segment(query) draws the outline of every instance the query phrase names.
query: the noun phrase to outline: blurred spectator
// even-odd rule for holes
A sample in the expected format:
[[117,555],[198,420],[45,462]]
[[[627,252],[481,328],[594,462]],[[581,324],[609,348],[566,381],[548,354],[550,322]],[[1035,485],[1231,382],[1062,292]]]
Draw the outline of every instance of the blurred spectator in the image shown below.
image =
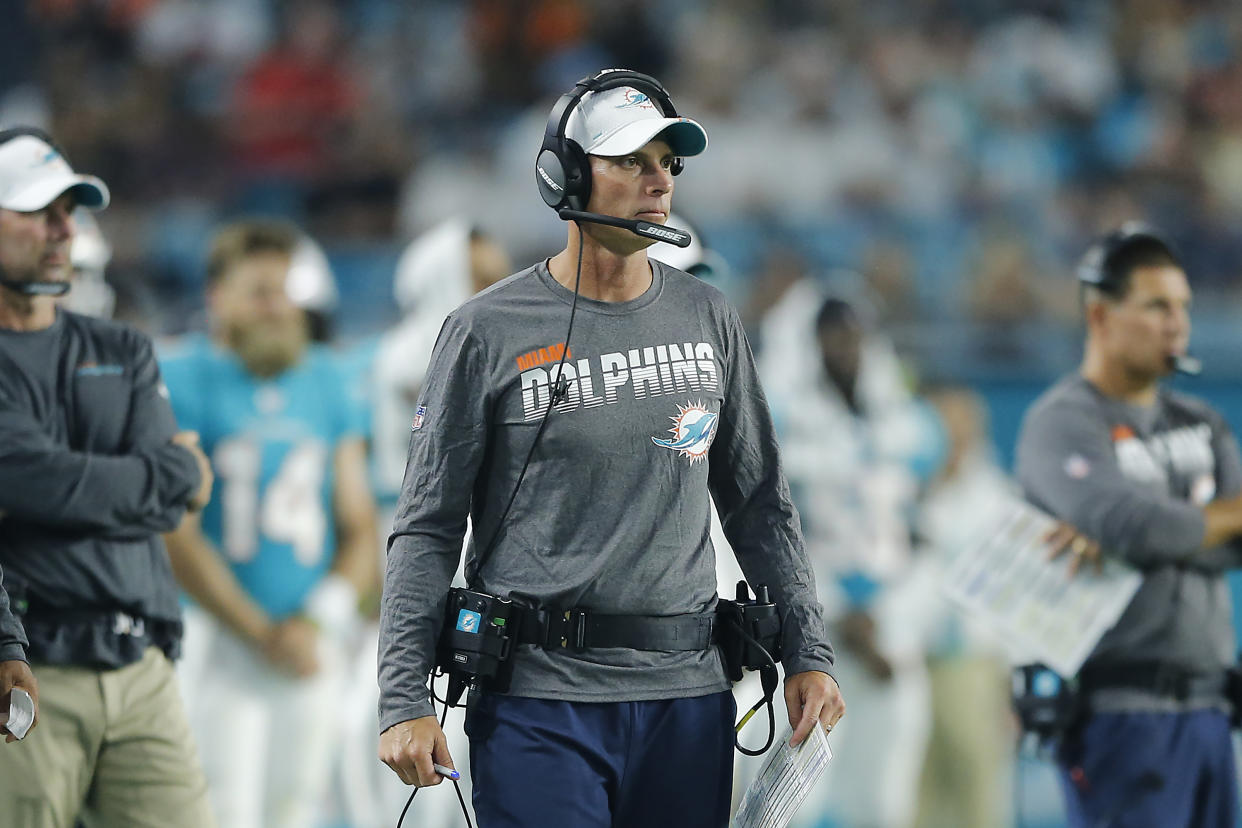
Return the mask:
[[[373,487],[378,501],[381,542],[378,561],[383,561],[404,474],[411,429],[430,356],[446,316],[467,299],[512,273],[509,255],[492,237],[459,218],[451,218],[432,228],[409,244],[399,259],[392,292],[403,317],[398,325],[387,331],[366,351],[370,358],[361,369],[371,412],[369,433]],[[338,767],[341,793],[352,828],[385,828],[399,813],[411,790],[374,758],[380,749],[374,714],[379,700],[377,682],[378,618],[370,618],[365,628],[351,674],[346,719],[347,739]],[[427,828],[449,828],[462,822],[456,798],[436,795],[419,798],[411,808],[409,820]],[[445,728],[451,752],[459,757],[469,755],[463,728],[456,722]],[[470,799],[471,784],[468,766],[462,762],[460,787],[465,798]],[[455,586],[466,583],[459,571]]]
[[75,231],[70,250],[70,263],[73,270],[73,286],[63,300],[63,307],[75,312],[106,319],[111,318],[116,302],[116,293],[105,277],[105,271],[111,259],[111,246],[104,237],[94,216],[85,210],[79,209],[74,212]]
[[[331,172],[336,149],[358,112],[361,94],[347,62],[341,60],[347,36],[334,4],[326,0],[296,0],[285,7],[283,32],[277,43],[245,72],[234,91],[227,132],[235,150],[238,173],[258,181],[250,185],[276,190],[282,185],[296,190]],[[251,193],[251,198],[278,198],[280,193]]]
[[[1016,740],[1009,703],[1008,669],[1000,643],[973,618],[965,617],[945,600],[941,602],[928,630],[932,728],[920,786],[917,828],[989,828],[1011,824],[1010,797]],[[997,493],[1017,488],[997,464],[990,442],[987,410],[981,396],[965,388],[942,387],[928,395],[943,425],[948,442],[945,461],[920,502],[916,527],[934,577],[927,584],[931,591],[955,555],[972,542],[998,502]]]
[[799,812],[797,826],[843,825],[855,828],[898,828],[912,824],[930,717],[923,631],[936,598],[912,557],[911,522],[920,480],[934,464],[939,441],[934,423],[907,393],[887,342],[851,304],[834,297],[812,301],[817,291],[798,283],[771,311],[764,325],[788,330],[787,337],[766,336],[760,368],[785,450],[785,463],[816,572],[816,581],[841,654],[838,667],[859,692],[847,718],[831,734],[832,747],[849,761],[833,766],[813,802]]
[[340,746],[339,700],[361,601],[377,587],[375,508],[367,481],[362,426],[335,358],[310,341],[310,323],[289,292],[292,265],[297,264],[298,232],[283,223],[248,221],[226,226],[217,236],[207,264],[211,338],[195,335],[161,361],[178,423],[199,433],[221,481],[221,493],[199,517],[185,521],[166,538],[178,580],[197,605],[186,610],[203,669],[185,687],[214,807],[222,824],[244,828],[315,828],[332,760]]
[[[74,207],[97,210],[107,207],[110,191],[98,177],[75,174],[48,134],[25,126],[0,133],[0,357],[5,367],[0,376],[0,514],[0,556],[7,579],[3,587],[20,619],[26,656],[36,666],[42,724],[19,749],[0,750],[0,808],[6,822],[61,827],[82,820],[105,828],[147,822],[208,828],[215,825],[172,665],[180,651],[182,628],[173,573],[160,535],[206,505],[212,493],[212,470],[195,433],[178,431],[149,340],[130,328],[61,310],[56,299],[70,289]],[[5,696],[14,673],[10,663],[5,668]]]
[[[431,226],[448,214],[469,213],[521,258],[545,256],[559,242],[559,222],[523,207],[550,93],[599,65],[624,65],[677,77],[686,108],[704,112],[714,139],[702,173],[679,184],[679,203],[694,214],[735,272],[756,272],[777,239],[815,271],[844,267],[873,275],[884,318],[910,328],[941,365],[970,370],[968,325],[983,327],[983,348],[1030,370],[1055,371],[1039,343],[1064,339],[1075,309],[1043,300],[1048,273],[1062,271],[1092,233],[1124,216],[1145,215],[1186,242],[1202,296],[1225,316],[1238,300],[1237,258],[1242,250],[1242,120],[1235,93],[1242,80],[1242,9],[1220,3],[1028,4],[1012,12],[974,0],[946,0],[912,11],[891,0],[869,4],[786,2],[774,4],[580,0],[432,1],[416,5],[256,0],[130,0],[118,3],[37,0],[0,35],[8,54],[26,54],[42,71],[4,74],[0,116],[47,117],[76,157],[107,174],[134,213],[117,242],[126,280],[146,281],[163,329],[184,329],[193,306],[181,295],[197,291],[193,263],[212,221],[241,206],[303,218],[329,248],[386,262],[394,237]],[[348,331],[367,327],[357,316],[380,312],[378,285],[358,285],[359,303],[342,302]],[[750,288],[740,280],[723,285],[740,304]],[[997,231],[976,235],[974,225],[1005,216]],[[1003,331],[1016,312],[1026,319],[1017,333]],[[360,268],[376,280],[385,267]]]
[[308,334],[312,343],[330,344],[334,338],[334,317],[339,307],[339,293],[331,267],[320,245],[309,236],[303,235],[298,240],[292,253],[285,284],[285,289],[291,303],[306,314]]

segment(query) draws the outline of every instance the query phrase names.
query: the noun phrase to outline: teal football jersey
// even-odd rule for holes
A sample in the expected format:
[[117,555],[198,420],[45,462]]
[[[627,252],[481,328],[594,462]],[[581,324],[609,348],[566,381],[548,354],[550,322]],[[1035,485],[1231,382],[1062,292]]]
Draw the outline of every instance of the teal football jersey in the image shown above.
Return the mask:
[[249,375],[236,355],[211,343],[205,336],[193,336],[163,354],[160,364],[180,428],[199,431],[203,449],[211,460],[216,477],[214,494],[203,514],[203,531],[226,559],[242,586],[273,618],[282,619],[298,612],[309,592],[330,568],[336,550],[333,502],[333,459],[336,446],[345,437],[359,437],[360,416],[338,359],[327,349],[313,345],[299,364],[275,378],[261,380]]

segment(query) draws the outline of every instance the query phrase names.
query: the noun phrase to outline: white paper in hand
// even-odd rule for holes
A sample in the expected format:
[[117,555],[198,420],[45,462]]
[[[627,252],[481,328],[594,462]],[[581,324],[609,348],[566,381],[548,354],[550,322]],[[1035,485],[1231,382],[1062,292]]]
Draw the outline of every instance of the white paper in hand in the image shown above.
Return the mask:
[[770,752],[762,767],[746,791],[731,825],[735,828],[786,828],[817,780],[821,777],[832,757],[826,735],[821,727],[815,727],[807,738],[796,749],[788,746],[793,731],[789,727]]
[[1040,660],[1065,678],[1075,675],[1106,631],[1116,623],[1141,585],[1142,574],[1117,560],[1105,557],[1100,574],[1090,567],[1072,576],[1069,571],[1072,554],[1051,561],[1046,537],[1058,524],[1053,518],[1018,500],[1003,494],[987,512],[990,518],[982,524],[974,541],[966,545],[945,571],[942,587],[950,599],[981,618],[1007,641],[1024,660]]
[[33,700],[29,693],[21,688],[13,687],[10,694],[10,703],[9,716],[5,729],[20,740],[26,736],[34,722],[35,714],[35,709]]

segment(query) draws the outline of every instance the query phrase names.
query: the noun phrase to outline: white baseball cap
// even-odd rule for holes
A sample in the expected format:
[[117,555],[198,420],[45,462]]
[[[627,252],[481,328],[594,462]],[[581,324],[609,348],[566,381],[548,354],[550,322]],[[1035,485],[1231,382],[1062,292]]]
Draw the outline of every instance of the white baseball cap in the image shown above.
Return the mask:
[[634,152],[658,136],[667,141],[676,156],[694,156],[706,150],[708,139],[704,128],[694,120],[685,117],[667,118],[647,94],[632,86],[622,86],[598,92],[586,93],[573,111],[566,125],[566,138],[576,141],[589,155],[618,156]]
[[62,194],[72,190],[79,206],[97,210],[106,207],[110,199],[110,193],[103,181],[94,176],[76,174],[58,151],[38,136],[22,134],[0,145],[0,208],[21,212],[31,212],[41,210]]

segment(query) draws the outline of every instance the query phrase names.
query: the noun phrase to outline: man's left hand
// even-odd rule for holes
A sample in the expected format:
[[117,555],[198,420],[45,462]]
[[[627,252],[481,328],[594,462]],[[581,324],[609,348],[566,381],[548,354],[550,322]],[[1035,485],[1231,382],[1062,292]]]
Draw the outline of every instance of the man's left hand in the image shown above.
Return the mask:
[[28,664],[20,660],[0,661],[0,732],[4,733],[6,744],[17,739],[3,727],[7,722],[11,698],[10,693],[14,687],[20,687],[29,693],[35,705],[35,719],[31,729],[37,726],[39,715],[37,682]]
[[806,671],[786,677],[784,694],[790,725],[794,730],[790,743],[792,747],[798,746],[811,732],[812,727],[822,725],[827,730],[831,730],[845,713],[845,704],[836,681],[826,673],[818,671]]

